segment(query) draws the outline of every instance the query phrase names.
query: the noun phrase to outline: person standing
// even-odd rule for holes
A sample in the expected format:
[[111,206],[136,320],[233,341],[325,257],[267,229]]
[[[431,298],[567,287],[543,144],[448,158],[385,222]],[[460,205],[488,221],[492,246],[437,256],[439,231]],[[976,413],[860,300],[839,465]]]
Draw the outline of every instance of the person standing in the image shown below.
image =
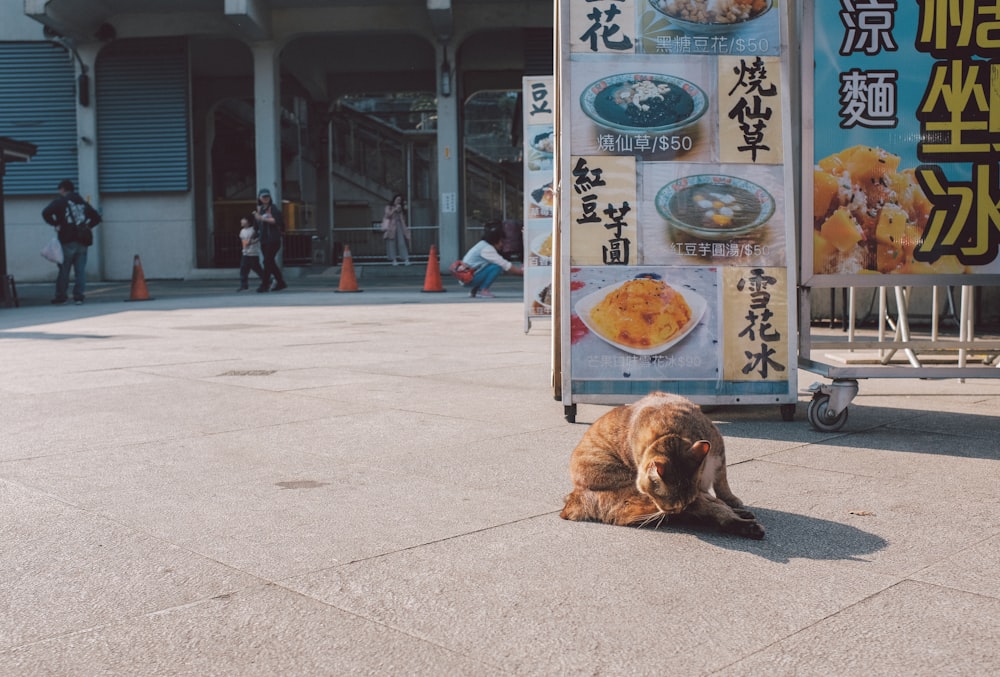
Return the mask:
[[397,258],[401,259],[403,265],[410,265],[409,252],[410,232],[406,216],[404,199],[401,194],[396,194],[385,208],[381,228],[387,249],[387,257],[394,266],[399,265]]
[[[267,188],[262,188],[258,194],[257,207],[253,214],[260,236],[260,246],[263,257],[263,279],[256,292],[279,291],[288,286],[276,261],[276,257],[281,247],[284,230],[284,222],[280,207],[273,204],[270,192]],[[271,288],[271,276],[273,276],[276,284]]]
[[55,296],[50,303],[57,304],[65,304],[68,300],[68,290],[70,270],[74,271],[73,299],[78,306],[84,302],[85,294],[87,251],[93,240],[92,228],[96,227],[102,220],[101,215],[75,191],[73,181],[66,179],[59,183],[58,188],[59,195],[42,210],[42,217],[46,223],[56,228],[58,239],[62,246],[63,254],[63,261],[59,266],[56,282]]
[[251,270],[256,273],[263,283],[264,275],[259,259],[261,252],[259,234],[257,230],[245,216],[240,222],[241,228],[239,235],[242,245],[242,253],[240,271],[240,278],[241,284],[237,291],[243,291],[248,289],[249,279],[249,274]]
[[465,255],[461,261],[476,271],[470,283],[470,297],[487,298],[496,298],[490,290],[490,286],[502,273],[507,272],[517,275],[523,275],[523,268],[514,265],[500,254],[499,249],[504,236],[503,224],[499,222],[491,222],[484,225],[484,233],[481,240],[476,243]]

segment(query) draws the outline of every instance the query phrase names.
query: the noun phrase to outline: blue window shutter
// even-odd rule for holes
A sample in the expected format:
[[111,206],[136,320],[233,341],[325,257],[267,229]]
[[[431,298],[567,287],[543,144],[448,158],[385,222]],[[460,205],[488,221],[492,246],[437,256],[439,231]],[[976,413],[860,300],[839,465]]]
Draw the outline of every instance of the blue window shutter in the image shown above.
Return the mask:
[[179,39],[157,40],[125,40],[113,43],[100,52],[97,60],[95,89],[96,93],[100,192],[190,191],[189,102],[187,43]]
[[3,179],[4,192],[8,195],[53,195],[59,181],[68,178],[75,181],[78,173],[75,73],[71,57],[63,48],[48,42],[0,42],[0,94],[3,98],[0,108],[0,135],[35,144],[38,148],[37,154],[30,162],[8,164]]

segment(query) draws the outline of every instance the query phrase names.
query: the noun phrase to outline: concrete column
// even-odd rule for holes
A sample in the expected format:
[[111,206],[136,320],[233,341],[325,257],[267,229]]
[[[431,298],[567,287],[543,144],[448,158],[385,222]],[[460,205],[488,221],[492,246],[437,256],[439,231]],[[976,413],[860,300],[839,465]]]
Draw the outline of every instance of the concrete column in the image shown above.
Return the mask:
[[460,137],[458,109],[460,102],[453,55],[449,54],[450,96],[442,95],[442,68],[445,52],[442,44],[436,48],[438,100],[437,142],[438,204],[440,263],[444,268],[465,253],[460,251],[460,227],[462,210],[460,200],[461,176]]
[[[78,87],[80,82],[79,77],[83,71],[87,74],[87,98],[89,106],[80,106],[80,91],[77,92],[76,108],[79,184],[77,188],[79,194],[100,210],[97,120],[97,101],[95,89],[95,66],[98,53],[102,45],[93,43],[80,46],[77,51],[80,58],[76,63],[76,72]],[[88,268],[88,278],[105,279],[104,254],[107,246],[103,228],[99,226],[94,232],[95,245],[88,252]]]
[[280,104],[280,72],[278,64],[278,50],[273,42],[262,42],[251,45],[254,67],[256,170],[257,181],[256,192],[265,187],[270,190],[274,204],[281,206]]

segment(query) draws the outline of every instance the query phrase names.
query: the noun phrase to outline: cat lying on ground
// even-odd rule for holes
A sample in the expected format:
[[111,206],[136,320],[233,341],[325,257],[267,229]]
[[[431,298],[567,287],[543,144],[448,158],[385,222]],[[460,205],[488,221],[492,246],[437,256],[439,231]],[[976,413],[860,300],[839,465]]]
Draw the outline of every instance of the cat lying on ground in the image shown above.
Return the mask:
[[611,524],[642,526],[653,523],[660,524],[668,515],[672,521],[709,524],[724,532],[756,539],[764,538],[764,528],[728,487],[723,439],[718,429],[696,404],[681,396],[656,392],[632,404],[618,407],[602,416],[590,426],[571,455],[570,472],[575,489],[566,497],[561,518],[577,521],[597,521]]

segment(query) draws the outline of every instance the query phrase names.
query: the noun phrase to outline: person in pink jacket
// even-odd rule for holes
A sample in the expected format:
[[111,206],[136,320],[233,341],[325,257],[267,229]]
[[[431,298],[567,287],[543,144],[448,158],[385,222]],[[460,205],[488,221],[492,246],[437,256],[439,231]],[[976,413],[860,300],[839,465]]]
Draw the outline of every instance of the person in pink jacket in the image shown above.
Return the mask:
[[387,249],[387,257],[394,265],[399,265],[401,260],[403,265],[410,265],[409,254],[410,232],[406,215],[404,197],[397,193],[385,208],[381,228]]

